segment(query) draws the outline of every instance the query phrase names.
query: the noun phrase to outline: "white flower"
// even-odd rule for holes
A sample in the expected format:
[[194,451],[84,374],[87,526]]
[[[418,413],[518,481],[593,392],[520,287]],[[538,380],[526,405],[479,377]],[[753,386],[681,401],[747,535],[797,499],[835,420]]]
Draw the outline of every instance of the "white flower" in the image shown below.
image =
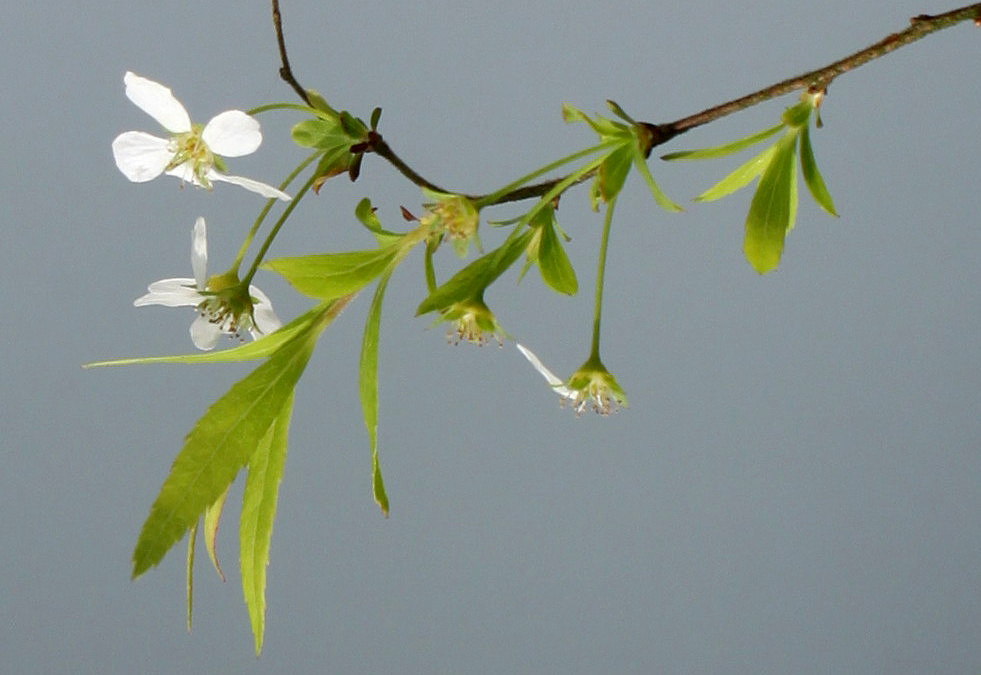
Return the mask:
[[515,343],[517,348],[540,374],[543,376],[555,392],[563,399],[576,400],[577,394],[566,386],[564,382],[551,372],[538,358],[535,354],[519,343]]
[[111,144],[118,169],[132,182],[146,182],[164,173],[201,187],[211,189],[211,181],[222,181],[238,185],[266,197],[290,201],[290,196],[276,188],[248,178],[226,174],[222,157],[237,157],[250,154],[258,148],[262,139],[259,123],[252,117],[239,110],[226,111],[212,118],[204,127],[192,124],[186,110],[167,87],[128,71],[124,78],[127,98],[156,120],[172,135],[168,138],[160,138],[144,132],[132,131],[122,133]]
[[205,219],[199,217],[194,226],[192,238],[192,267],[195,278],[175,278],[160,280],[149,285],[147,294],[134,301],[134,306],[161,305],[170,307],[193,306],[198,308],[199,314],[190,327],[191,340],[198,349],[209,350],[213,348],[222,334],[239,337],[242,330],[248,330],[254,340],[278,329],[282,324],[273,310],[270,299],[257,287],[250,285],[246,294],[240,284],[231,284],[221,289],[208,289],[206,272],[207,252]]

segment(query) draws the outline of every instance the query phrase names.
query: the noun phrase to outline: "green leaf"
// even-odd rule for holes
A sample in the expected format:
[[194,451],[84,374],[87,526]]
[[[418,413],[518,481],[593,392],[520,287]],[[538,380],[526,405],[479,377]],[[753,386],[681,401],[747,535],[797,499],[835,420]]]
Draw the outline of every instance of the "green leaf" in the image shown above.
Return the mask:
[[422,301],[416,311],[416,316],[446,308],[454,303],[468,298],[481,291],[492,283],[517,260],[526,248],[534,232],[529,229],[519,235],[511,237],[495,250],[477,259],[456,273],[453,277],[430,293],[428,297]]
[[632,138],[629,142],[607,154],[598,171],[597,180],[598,193],[605,203],[612,201],[620,193],[633,162],[634,142]]
[[662,156],[661,160],[690,160],[722,157],[743,150],[772,136],[783,128],[784,124],[778,124],[770,128],[761,131],[739,140],[724,145],[711,148],[673,152]]
[[323,300],[330,300],[357,291],[382,274],[402,249],[397,243],[377,249],[274,259],[264,263],[263,267],[279,273],[297,290],[303,294]]
[[403,235],[399,233],[386,230],[382,226],[369,199],[364,197],[355,208],[355,216],[361,224],[375,236],[381,246],[384,246],[397,240],[401,240]]
[[797,129],[807,126],[811,112],[814,108],[813,99],[808,99],[786,109],[781,118],[783,123],[790,128]]
[[740,189],[764,172],[772,162],[778,143],[772,145],[740,166],[716,184],[697,197],[694,201],[713,201],[726,196]]
[[378,414],[378,353],[381,313],[384,296],[391,274],[391,270],[379,280],[366,321],[361,350],[359,374],[359,390],[365,425],[368,433],[372,467],[372,489],[374,500],[387,518],[389,511],[389,504],[380,467],[377,440]]
[[345,132],[336,118],[326,119],[319,118],[300,121],[291,128],[291,137],[298,146],[325,149],[331,149],[341,146],[347,148],[355,141]]
[[779,263],[786,233],[793,225],[796,207],[796,165],[795,160],[796,134],[791,132],[774,145],[774,156],[761,177],[747,215],[744,250],[747,260],[758,273],[763,274],[776,268]]
[[196,519],[189,529],[188,545],[186,557],[186,626],[189,633],[192,628],[193,600],[193,570],[195,554],[196,535],[198,526],[198,522]]
[[672,201],[661,189],[655,181],[650,171],[645,158],[638,148],[634,150],[633,161],[638,171],[644,179],[656,203],[661,207],[666,210],[674,212],[680,212],[684,210],[682,207]]
[[141,530],[133,555],[133,579],[160,562],[166,553],[198,519],[207,507],[215,503],[249,459],[292,395],[293,390],[311,355],[318,335],[337,314],[349,298],[321,305],[318,317],[251,373],[237,383],[212,405],[187,436],[183,447],[177,456]]
[[536,218],[532,225],[539,228],[538,254],[537,258],[539,269],[543,282],[557,292],[569,295],[576,295],[578,288],[576,274],[564,250],[555,229],[554,222],[554,208],[550,207],[541,211],[540,216]]
[[829,214],[834,216],[838,215],[835,209],[832,199],[816,164],[810,139],[809,127],[804,126],[801,131],[800,138],[800,159],[803,178],[813,198],[818,205]]
[[330,116],[336,116],[338,113],[331,107],[320,93],[312,89],[307,89],[306,91],[308,99],[313,107]]
[[250,343],[246,343],[230,349],[206,353],[157,357],[138,357],[96,362],[84,364],[83,368],[156,363],[176,363],[189,364],[235,362],[265,358],[273,354],[283,345],[309,326],[323,312],[322,307],[318,305],[269,335]]
[[256,656],[261,653],[264,634],[265,611],[266,569],[268,564],[271,538],[277,503],[279,485],[282,478],[287,448],[288,433],[293,401],[292,392],[281,406],[279,413],[249,460],[240,521],[240,564],[243,594],[249,615],[254,637]]
[[221,581],[225,582],[225,577],[218,560],[216,550],[216,540],[221,517],[229,489],[227,488],[213,505],[208,507],[205,511],[203,520],[205,544],[209,558]]

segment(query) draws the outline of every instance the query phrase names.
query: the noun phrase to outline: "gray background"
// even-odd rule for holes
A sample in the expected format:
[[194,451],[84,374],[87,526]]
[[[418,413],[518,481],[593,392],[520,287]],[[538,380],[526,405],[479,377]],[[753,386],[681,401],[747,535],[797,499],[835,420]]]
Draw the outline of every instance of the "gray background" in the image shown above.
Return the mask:
[[[300,386],[272,553],[266,650],[256,661],[237,579],[236,508],[229,512],[219,543],[230,580],[223,586],[200,564],[194,632],[183,626],[183,545],[135,584],[127,578],[134,539],[186,430],[248,366],[152,367],[82,371],[79,364],[101,358],[188,352],[190,311],[130,306],[152,279],[189,275],[189,234],[195,216],[207,216],[214,270],[228,263],[262,200],[227,184],[208,194],[165,180],[130,185],[113,166],[109,142],[124,129],[156,130],[154,122],[124,99],[122,75],[128,69],[170,85],[198,122],[225,109],[293,98],[281,81],[267,4],[164,2],[12,3],[0,28],[3,238],[0,525],[0,651],[5,672],[90,673],[321,672],[977,673],[981,669],[979,535],[981,198],[978,191],[981,32],[965,23],[835,81],[815,149],[842,218],[828,218],[805,198],[780,271],[761,279],[741,258],[742,222],[750,193],[674,215],[658,210],[633,178],[618,209],[611,250],[604,355],[630,396],[630,409],[610,418],[573,417],[512,348],[453,346],[411,312],[423,292],[418,256],[398,275],[386,306],[381,347],[381,452],[394,510],[383,520],[368,494],[369,459],[356,394],[356,363],[366,295],[325,335]],[[359,116],[383,106],[382,133],[420,171],[459,190],[483,192],[593,140],[585,128],[560,121],[561,102],[601,112],[608,97],[642,120],[669,121],[837,58],[903,27],[908,16],[952,8],[937,2],[520,2],[287,2],[284,9],[294,64],[301,80]],[[516,288],[510,275],[487,298],[506,328],[565,376],[582,361],[588,344],[593,259],[600,223],[580,188],[559,211],[584,292],[573,300],[548,293],[533,272]],[[277,255],[370,246],[351,214],[359,197],[371,195],[384,221],[397,228],[400,203],[418,212],[419,193],[371,157],[357,185],[338,179],[304,203],[275,247]],[[292,114],[268,114],[261,152],[233,163],[234,172],[275,183],[302,155],[286,141]],[[792,96],[679,138],[664,151],[722,143],[773,123]],[[668,194],[685,202],[736,166],[734,161],[652,167]],[[286,319],[310,305],[269,274],[258,279]]]

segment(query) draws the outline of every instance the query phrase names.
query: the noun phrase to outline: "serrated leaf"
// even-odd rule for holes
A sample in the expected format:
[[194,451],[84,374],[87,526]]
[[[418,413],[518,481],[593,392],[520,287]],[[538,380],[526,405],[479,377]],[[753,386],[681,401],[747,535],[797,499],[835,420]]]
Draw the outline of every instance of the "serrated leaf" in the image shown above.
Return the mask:
[[578,284],[575,272],[559,239],[554,226],[554,208],[549,207],[541,212],[540,216],[535,221],[541,229],[539,235],[537,262],[543,282],[557,292],[569,295],[576,295],[578,288]]
[[761,177],[747,215],[744,250],[747,260],[758,273],[764,274],[778,267],[787,231],[792,227],[796,208],[796,189],[795,162],[796,134],[788,134],[774,145],[774,156]]
[[213,566],[221,581],[225,582],[225,576],[218,561],[216,549],[216,540],[224,505],[228,495],[230,485],[216,501],[205,510],[203,521],[204,535],[206,550]]
[[318,318],[278,350],[265,362],[236,384],[212,405],[187,436],[183,447],[177,456],[141,530],[133,555],[133,579],[159,563],[167,552],[198,519],[207,507],[216,501],[255,452],[256,448],[287,402],[312,353],[317,336],[336,315],[346,300],[321,305]]
[[389,503],[380,467],[377,438],[378,416],[378,353],[381,313],[384,296],[391,274],[390,270],[379,281],[367,316],[362,343],[359,372],[359,390],[365,426],[368,434],[372,468],[371,475],[373,499],[387,518],[389,511]]
[[468,298],[481,291],[492,283],[518,259],[533,235],[533,230],[528,230],[517,236],[511,238],[495,250],[477,259],[456,273],[453,277],[430,293],[428,297],[421,302],[416,311],[417,316],[446,308],[454,303]]
[[273,259],[264,263],[263,267],[281,274],[296,290],[306,295],[323,300],[329,300],[358,291],[384,272],[402,248],[397,243],[381,248],[366,250]]
[[740,166],[713,186],[697,197],[694,201],[713,201],[726,196],[742,188],[765,171],[772,161],[778,143],[772,145]]
[[816,164],[810,139],[809,126],[801,129],[800,140],[800,158],[802,174],[809,191],[816,203],[830,215],[837,216],[833,201]]
[[716,147],[694,150],[680,151],[666,154],[661,157],[662,160],[691,160],[723,157],[734,153],[756,144],[774,135],[783,128],[784,124],[778,124],[774,126],[733,142]]
[[250,619],[257,657],[261,652],[264,634],[266,576],[272,532],[277,504],[278,492],[286,456],[289,426],[292,409],[293,397],[291,393],[283,404],[277,416],[249,460],[243,495],[243,501],[240,519],[240,561],[243,595]]

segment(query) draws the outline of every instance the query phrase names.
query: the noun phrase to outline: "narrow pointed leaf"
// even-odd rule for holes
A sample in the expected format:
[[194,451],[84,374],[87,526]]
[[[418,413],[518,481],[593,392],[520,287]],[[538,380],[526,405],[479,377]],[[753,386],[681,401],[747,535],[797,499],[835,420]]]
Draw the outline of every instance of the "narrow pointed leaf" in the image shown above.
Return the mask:
[[292,393],[284,403],[278,415],[249,460],[240,521],[240,563],[243,594],[249,615],[253,633],[256,655],[260,654],[264,637],[266,574],[279,488],[286,456],[288,435],[293,400]]
[[382,248],[367,250],[274,259],[265,263],[263,267],[279,273],[295,288],[303,294],[323,300],[329,300],[358,291],[385,271],[400,250],[400,246],[394,244]]
[[380,279],[373,298],[366,321],[361,350],[359,374],[359,389],[364,421],[369,439],[372,469],[371,474],[373,498],[385,517],[389,512],[389,503],[380,467],[377,438],[378,416],[378,353],[381,313],[384,295],[392,272],[388,272]]
[[690,160],[722,157],[743,150],[772,136],[783,128],[784,124],[778,124],[774,126],[739,140],[720,146],[709,148],[674,152],[661,156],[661,160]]
[[278,330],[251,343],[246,343],[230,349],[212,352],[158,357],[138,357],[96,362],[85,364],[82,368],[159,363],[174,363],[189,364],[235,362],[260,359],[270,356],[300,332],[306,329],[323,311],[320,305],[301,315]]
[[833,201],[816,164],[810,139],[809,127],[804,127],[801,132],[800,141],[800,156],[802,175],[810,193],[817,204],[830,215],[837,216]]
[[684,210],[681,206],[673,202],[661,189],[655,181],[647,165],[646,161],[639,149],[634,151],[633,161],[638,171],[644,179],[655,202],[663,209],[674,212],[680,212]]
[[229,488],[226,489],[214,504],[208,507],[205,511],[203,521],[205,545],[209,558],[221,581],[225,582],[225,576],[218,561],[216,549],[216,540],[224,505],[228,495]]
[[774,145],[775,152],[772,160],[761,177],[747,215],[744,251],[747,260],[758,273],[763,274],[772,270],[778,266],[784,243],[785,235],[792,224],[796,199],[795,158],[795,148],[796,134],[789,134]]
[[208,506],[214,504],[253,454],[256,448],[287,402],[309,359],[320,331],[336,316],[344,302],[321,304],[319,317],[214,403],[189,433],[165,480],[140,533],[133,556],[133,578],[137,577],[160,562],[166,553],[197,520]]
[[465,299],[486,288],[514,263],[525,249],[534,233],[530,229],[515,237],[512,237],[498,248],[472,262],[431,293],[419,306],[416,311],[416,316],[446,308],[454,303]]
[[198,523],[196,519],[189,531],[187,552],[186,557],[186,627],[189,633],[192,629],[193,599],[193,571]]
[[777,142],[743,164],[713,186],[697,197],[694,201],[713,201],[726,196],[742,188],[765,171],[773,159],[778,144]]

